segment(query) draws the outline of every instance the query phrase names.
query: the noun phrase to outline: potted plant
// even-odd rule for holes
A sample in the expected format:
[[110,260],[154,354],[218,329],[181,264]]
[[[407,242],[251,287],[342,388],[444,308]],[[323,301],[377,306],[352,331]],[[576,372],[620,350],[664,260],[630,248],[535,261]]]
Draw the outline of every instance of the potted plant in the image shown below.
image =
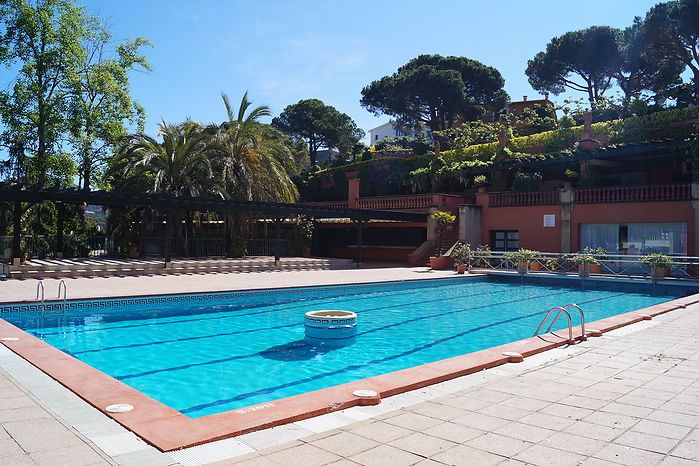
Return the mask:
[[519,273],[528,273],[530,263],[539,255],[541,254],[537,251],[520,248],[518,251],[510,252],[505,254],[505,258],[510,261],[517,264],[517,269]]
[[602,273],[602,265],[599,261],[604,261],[608,259],[608,251],[601,247],[598,247],[593,249],[588,247],[582,251],[586,254],[591,254],[598,262],[594,264],[590,264],[590,273],[597,274]]
[[488,244],[484,244],[486,245],[481,245],[477,246],[473,254],[474,258],[474,262],[476,262],[477,266],[481,268],[486,268],[488,265],[488,260],[491,256],[492,252]]
[[430,265],[432,269],[441,270],[448,269],[453,266],[453,261],[451,257],[443,256],[444,240],[444,233],[447,225],[455,222],[456,216],[449,213],[449,212],[436,210],[430,217],[435,221],[437,228],[438,241],[437,244],[436,256],[430,257]]
[[466,243],[461,243],[456,247],[452,253],[452,257],[454,258],[454,263],[457,269],[457,274],[464,274],[467,268],[471,269],[470,268],[475,255],[473,250],[470,249],[470,244]]
[[559,264],[557,258],[552,258],[548,260],[547,260],[545,264],[545,268],[550,271],[554,271],[558,268]]
[[674,262],[670,256],[657,253],[653,253],[645,256],[640,259],[640,262],[651,267],[651,277],[654,279],[666,277],[674,264]]
[[474,186],[478,188],[478,192],[486,192],[488,181],[487,177],[484,175],[479,175],[475,177],[473,182]]
[[591,269],[591,265],[600,265],[596,258],[592,254],[586,253],[574,254],[570,259],[573,263],[577,264],[580,277],[581,276],[589,276]]

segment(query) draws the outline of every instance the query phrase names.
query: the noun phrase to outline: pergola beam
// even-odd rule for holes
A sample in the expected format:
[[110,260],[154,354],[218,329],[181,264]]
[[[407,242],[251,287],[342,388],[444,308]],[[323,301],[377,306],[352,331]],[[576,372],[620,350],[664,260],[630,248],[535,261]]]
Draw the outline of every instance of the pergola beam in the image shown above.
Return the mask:
[[79,204],[87,204],[109,206],[147,206],[160,210],[183,210],[256,212],[272,218],[288,218],[301,215],[317,218],[347,218],[357,221],[380,220],[414,222],[425,222],[427,215],[419,213],[341,208],[316,206],[300,204],[292,204],[201,198],[178,197],[155,195],[135,195],[101,192],[102,191],[86,193],[74,190],[7,190],[0,190],[0,201],[37,203],[46,201]]

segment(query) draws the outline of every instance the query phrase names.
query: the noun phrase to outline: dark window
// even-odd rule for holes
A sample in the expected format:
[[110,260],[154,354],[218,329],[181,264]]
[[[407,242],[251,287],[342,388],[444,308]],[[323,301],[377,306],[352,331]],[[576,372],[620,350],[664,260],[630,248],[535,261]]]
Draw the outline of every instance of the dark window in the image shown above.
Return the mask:
[[519,238],[518,231],[508,230],[503,230],[497,231],[491,231],[491,243],[493,250],[506,251],[514,251],[519,249]]

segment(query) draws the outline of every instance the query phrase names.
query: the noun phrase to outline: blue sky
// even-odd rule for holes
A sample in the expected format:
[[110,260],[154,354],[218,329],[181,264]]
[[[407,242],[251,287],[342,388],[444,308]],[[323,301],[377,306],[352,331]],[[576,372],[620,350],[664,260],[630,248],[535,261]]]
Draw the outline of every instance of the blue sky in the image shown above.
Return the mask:
[[[527,60],[543,49],[550,39],[565,32],[594,25],[629,26],[636,15],[643,15],[658,0],[587,0],[583,2],[540,0],[467,0],[440,2],[418,1],[256,0],[201,1],[187,0],[82,0],[91,12],[106,17],[115,38],[143,36],[156,46],[145,51],[153,67],[153,73],[133,75],[132,94],[147,110],[147,131],[153,134],[160,119],[177,122],[189,117],[202,122],[223,121],[225,114],[219,93],[224,90],[236,103],[247,89],[254,103],[269,105],[276,116],[287,105],[306,98],[318,98],[348,114],[365,130],[387,121],[387,116],[375,117],[359,105],[361,88],[374,80],[393,72],[408,60],[422,53],[465,56],[498,68],[506,80],[506,90],[514,101],[526,95],[534,99],[537,94],[530,86],[524,73]],[[553,100],[562,102],[563,95]]]

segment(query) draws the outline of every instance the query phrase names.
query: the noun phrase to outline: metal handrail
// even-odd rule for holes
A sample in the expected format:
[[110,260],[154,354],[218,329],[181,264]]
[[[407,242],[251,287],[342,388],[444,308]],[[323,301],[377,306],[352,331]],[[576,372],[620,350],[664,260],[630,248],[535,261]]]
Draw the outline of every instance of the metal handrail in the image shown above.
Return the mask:
[[67,301],[67,286],[64,280],[62,278],[59,283],[57,299],[61,297],[61,290],[62,288],[64,292],[63,297],[64,302],[66,299]]
[[41,298],[42,304],[45,299],[45,290],[44,286],[43,281],[39,281],[37,284],[36,293],[36,298],[34,299],[39,300],[41,296]]
[[37,283],[36,294],[36,300],[40,299],[41,303],[41,306],[42,312],[45,308],[45,288],[42,280]]
[[[573,340],[572,331],[572,319],[569,313],[565,308],[561,307],[556,307],[549,310],[546,315],[537,328],[533,336],[538,336],[539,332],[546,322],[551,314],[553,312],[557,310],[560,311],[558,313],[549,326],[545,333],[549,333],[552,327],[561,315],[563,312],[567,316],[568,324],[569,336],[568,340],[571,341]],[[554,332],[552,334],[561,338],[562,338]]]
[[562,307],[565,309],[569,308],[573,308],[577,309],[580,313],[581,319],[581,323],[582,337],[586,339],[585,322],[585,316],[584,312],[581,307],[576,304],[572,303]]

